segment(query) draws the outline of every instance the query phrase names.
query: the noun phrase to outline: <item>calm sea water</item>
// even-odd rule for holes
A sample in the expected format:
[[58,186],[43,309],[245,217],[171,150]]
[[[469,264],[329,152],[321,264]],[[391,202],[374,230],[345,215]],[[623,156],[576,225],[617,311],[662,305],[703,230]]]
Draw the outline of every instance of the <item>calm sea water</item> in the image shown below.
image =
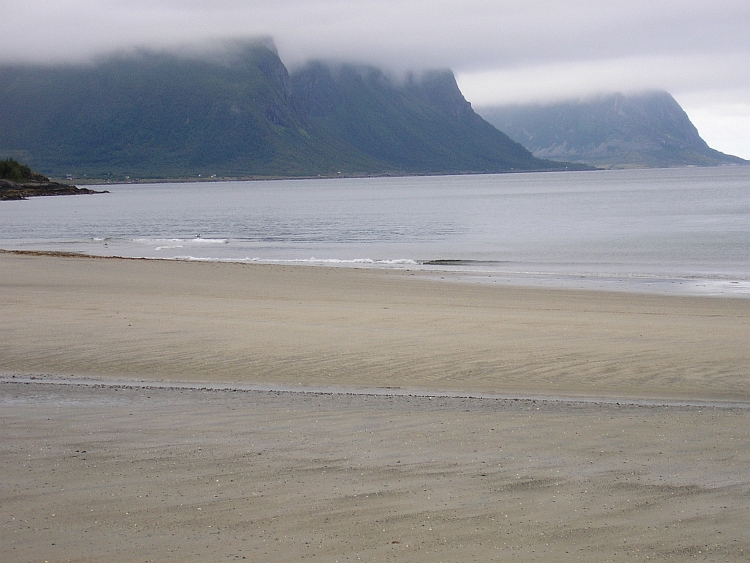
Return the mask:
[[191,260],[220,260],[425,269],[473,282],[613,289],[617,290],[750,296],[750,167],[699,168],[462,176],[131,185],[105,186],[112,193],[106,195],[31,199],[0,204],[0,249],[73,251],[87,254]]

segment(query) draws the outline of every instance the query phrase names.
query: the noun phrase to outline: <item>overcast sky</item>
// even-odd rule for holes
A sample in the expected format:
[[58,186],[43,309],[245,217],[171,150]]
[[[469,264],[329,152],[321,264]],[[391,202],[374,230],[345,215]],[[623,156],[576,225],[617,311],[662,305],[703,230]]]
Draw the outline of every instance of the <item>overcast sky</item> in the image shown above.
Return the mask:
[[272,36],[282,59],[290,68],[312,58],[369,63],[397,71],[451,67],[465,96],[475,107],[502,103],[562,99],[606,91],[633,91],[658,88],[671,92],[687,112],[706,141],[716,149],[750,159],[750,0],[493,0],[0,0],[0,62],[54,62],[85,59],[117,49],[137,47],[165,47],[225,38]]

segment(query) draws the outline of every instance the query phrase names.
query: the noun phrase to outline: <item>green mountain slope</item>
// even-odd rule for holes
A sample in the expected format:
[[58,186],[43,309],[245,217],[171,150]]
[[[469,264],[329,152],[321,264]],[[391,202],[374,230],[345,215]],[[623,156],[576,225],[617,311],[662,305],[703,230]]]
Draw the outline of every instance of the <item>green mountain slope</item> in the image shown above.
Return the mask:
[[451,72],[432,73],[399,85],[374,68],[331,67],[315,62],[290,76],[272,46],[248,42],[221,54],[193,56],[149,52],[106,59],[87,66],[0,68],[0,156],[21,159],[47,174],[118,178],[126,175],[144,178],[206,176],[305,176],[347,174],[492,172],[565,168],[564,164],[541,161],[476,115],[460,93]]
[[111,59],[91,67],[39,68],[11,68],[0,71],[0,151],[17,154],[47,173],[84,172],[91,175],[126,174],[158,176],[191,175],[216,172],[254,174],[275,173],[279,154],[295,153],[286,165],[290,171],[307,166],[310,157],[297,113],[292,105],[286,69],[269,49],[251,47],[220,63],[165,54],[143,53],[138,56]]
[[693,165],[707,166],[725,164],[742,164],[748,161],[713,150],[706,144],[684,111],[669,93],[656,91],[635,95],[613,94],[580,101],[558,103],[549,105],[522,105],[482,108],[478,110],[483,117],[541,158],[552,158],[608,167],[663,167]]
[[462,95],[450,71],[428,73],[418,78],[411,78],[403,84],[397,84],[379,70],[371,67],[343,66],[332,68],[321,63],[311,63],[292,76],[292,84],[312,127],[355,148],[388,168],[416,173],[474,172],[545,169],[558,166],[534,158],[528,151],[479,117]]

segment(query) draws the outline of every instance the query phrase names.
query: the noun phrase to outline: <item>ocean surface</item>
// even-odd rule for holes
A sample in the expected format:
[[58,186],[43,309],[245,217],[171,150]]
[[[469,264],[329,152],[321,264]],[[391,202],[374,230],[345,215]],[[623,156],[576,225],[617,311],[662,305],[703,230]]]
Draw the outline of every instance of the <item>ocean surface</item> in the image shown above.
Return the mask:
[[35,198],[0,204],[0,248],[8,250],[51,250],[97,255],[174,259],[417,269],[433,271],[438,279],[451,271],[450,279],[468,282],[667,293],[750,297],[750,167],[698,168],[422,177],[112,185],[92,187],[111,191],[103,195]]

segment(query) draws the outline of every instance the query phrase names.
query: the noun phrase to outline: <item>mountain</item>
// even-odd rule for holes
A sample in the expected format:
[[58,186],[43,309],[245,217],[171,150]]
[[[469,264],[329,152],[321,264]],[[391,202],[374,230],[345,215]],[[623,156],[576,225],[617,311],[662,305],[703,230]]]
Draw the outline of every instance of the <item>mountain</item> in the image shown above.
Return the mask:
[[298,97],[311,128],[395,169],[411,172],[479,172],[546,169],[560,165],[537,160],[521,145],[512,141],[476,114],[461,93],[450,70],[430,72],[418,78],[410,77],[402,84],[395,83],[380,70],[370,67],[343,66],[332,68],[321,63],[311,63],[292,75],[292,86]]
[[670,94],[661,90],[634,95],[614,94],[583,100],[543,105],[518,105],[482,108],[477,110],[485,119],[530,150],[536,157],[570,161],[603,167],[665,167],[690,165],[707,166],[727,164],[748,164],[746,160],[711,149],[701,137],[687,115]]
[[93,64],[50,67],[0,66],[0,157],[14,157],[51,176],[71,175],[118,179],[126,176],[147,178],[190,177],[298,177],[324,175],[470,173],[577,168],[581,167],[541,160],[479,117],[461,94],[451,71],[433,72],[399,82],[372,67],[310,63],[290,75],[271,43],[243,43],[225,51],[191,55],[149,51],[103,59]]
[[289,76],[272,50],[259,45],[248,45],[219,60],[183,57],[172,54],[144,52],[131,56],[114,57],[89,66],[45,67],[7,67],[0,69],[0,152],[24,161],[52,176],[69,173],[101,177],[126,175],[155,177],[192,176],[202,173],[245,174],[278,174],[278,154],[295,154],[286,165],[291,174],[297,166],[308,166],[317,151],[302,133],[301,117],[290,102]]

